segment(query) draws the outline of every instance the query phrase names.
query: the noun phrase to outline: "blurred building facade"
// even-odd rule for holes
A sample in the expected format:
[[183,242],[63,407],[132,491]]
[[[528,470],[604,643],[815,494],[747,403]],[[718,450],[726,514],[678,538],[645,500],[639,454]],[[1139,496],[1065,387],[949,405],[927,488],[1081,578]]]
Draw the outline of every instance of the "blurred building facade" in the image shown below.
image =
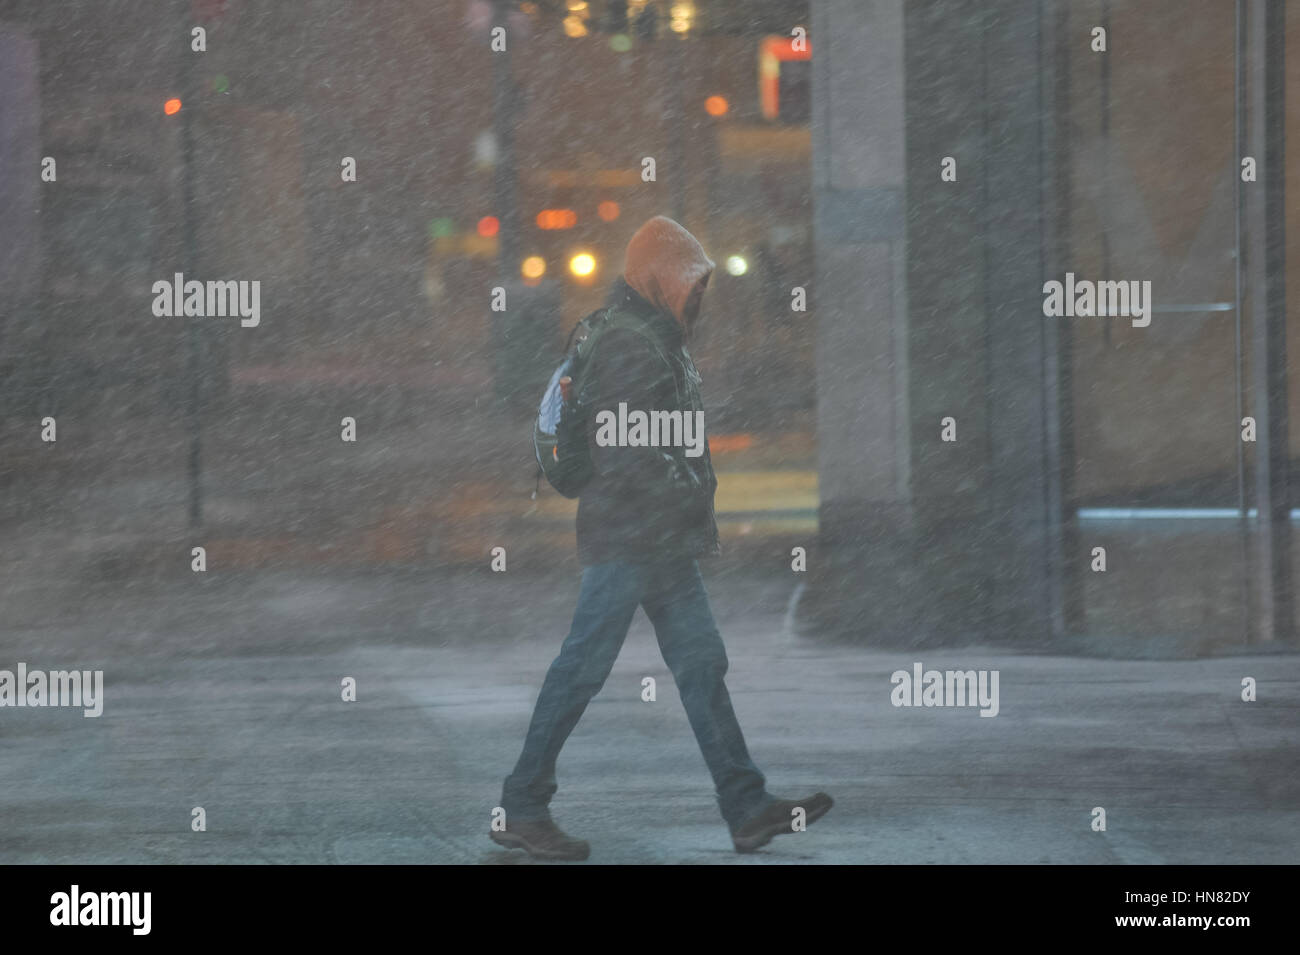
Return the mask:
[[[275,318],[254,338],[205,329],[211,391],[219,394],[234,369],[290,361],[454,360],[491,371],[499,338],[489,312],[492,288],[505,283],[555,284],[563,306],[544,340],[553,349],[576,318],[600,304],[633,229],[654,213],[681,216],[721,256],[742,255],[751,271],[745,280],[723,273],[732,328],[744,329],[742,355],[773,353],[773,321],[749,320],[749,312],[772,314],[757,290],[789,260],[806,273],[811,246],[807,114],[775,123],[761,116],[758,47],[764,32],[806,16],[806,5],[633,3],[578,5],[446,0],[431,4],[326,2],[303,8],[225,0],[155,5],[116,0],[55,8],[42,2],[7,0],[0,7],[17,95],[11,108],[27,117],[26,132],[5,131],[17,164],[56,159],[58,183],[24,182],[11,202],[28,284],[5,289],[10,380],[17,394],[52,393],[47,383],[74,379],[87,397],[107,387],[118,404],[157,402],[156,381],[131,380],[144,367],[184,367],[185,328],[118,322],[111,336],[96,311],[149,315],[150,282],[178,270],[192,221],[194,278],[258,277]],[[514,138],[515,208],[500,209],[498,123],[503,113]],[[495,73],[504,61],[510,73],[504,102],[494,101]],[[492,51],[490,29],[507,28],[508,57]],[[579,277],[568,266],[581,253],[591,253],[593,267]],[[641,178],[646,157],[656,160],[655,181]],[[355,160],[356,182],[341,176],[344,159]],[[206,51],[194,51],[193,29],[204,29]],[[184,103],[176,115],[161,108],[173,96]],[[797,350],[803,338],[776,327]],[[499,258],[507,240],[518,261]]]

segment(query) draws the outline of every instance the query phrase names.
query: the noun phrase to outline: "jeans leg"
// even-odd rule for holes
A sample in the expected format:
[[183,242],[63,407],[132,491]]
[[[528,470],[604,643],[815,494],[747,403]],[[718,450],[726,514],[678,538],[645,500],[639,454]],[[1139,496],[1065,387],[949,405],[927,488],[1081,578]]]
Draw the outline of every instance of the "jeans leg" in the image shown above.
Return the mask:
[[643,606],[654,627],[664,660],[674,676],[686,713],[714,782],[721,813],[732,830],[771,798],[765,791],[765,777],[754,764],[748,752],[724,682],[728,659],[714,620],[696,561],[657,566]]
[[642,593],[644,575],[637,564],[614,562],[584,568],[578,602],[570,631],[547,674],[535,706],[523,750],[511,775],[505,780],[501,804],[507,815],[523,819],[544,817],[557,787],[555,766],[561,749],[592,698],[600,691],[622,647]]

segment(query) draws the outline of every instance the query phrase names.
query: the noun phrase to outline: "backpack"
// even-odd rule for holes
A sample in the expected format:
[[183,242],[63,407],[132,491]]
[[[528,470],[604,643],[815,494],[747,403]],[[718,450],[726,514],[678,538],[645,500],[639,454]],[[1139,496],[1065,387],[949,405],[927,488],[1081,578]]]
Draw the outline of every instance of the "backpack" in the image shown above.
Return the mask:
[[[641,319],[612,307],[593,312],[576,324],[568,339],[565,358],[555,370],[543,395],[533,431],[533,443],[538,466],[538,485],[543,474],[554,489],[566,498],[576,498],[591,478],[594,470],[587,441],[586,426],[589,410],[580,402],[582,375],[589,365],[597,345],[606,332],[617,328],[632,331],[647,340],[660,358],[671,365],[657,337]],[[561,380],[570,378],[569,399],[565,399]]]

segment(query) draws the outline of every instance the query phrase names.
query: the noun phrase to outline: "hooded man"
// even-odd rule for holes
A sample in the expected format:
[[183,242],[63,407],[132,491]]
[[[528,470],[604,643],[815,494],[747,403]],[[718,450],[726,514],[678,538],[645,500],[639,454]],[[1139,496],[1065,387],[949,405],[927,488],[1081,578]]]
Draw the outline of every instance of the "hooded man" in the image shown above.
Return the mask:
[[[589,844],[564,833],[551,819],[548,806],[557,788],[555,767],[562,745],[611,671],[639,605],[650,619],[715,786],[719,806],[738,852],[751,852],[792,827],[800,808],[808,825],[828,812],[833,800],[820,792],[800,800],[780,800],[766,792],[764,776],[751,761],[724,682],[728,664],[696,560],[718,552],[718,536],[713,504],[716,481],[703,434],[696,455],[663,443],[612,442],[601,438],[601,424],[622,405],[634,411],[680,413],[682,420],[703,420],[700,378],[684,345],[694,331],[714,264],[695,237],[673,220],[658,215],[643,225],[628,243],[623,277],[614,286],[607,304],[624,318],[605,331],[583,374],[578,405],[588,416],[586,432],[595,473],[580,494],[577,522],[578,554],[583,568],[580,594],[571,629],[543,682],[520,758],[503,787],[504,830],[489,832],[496,843],[548,859],[587,859]],[[640,331],[627,329],[627,322],[639,322]]]

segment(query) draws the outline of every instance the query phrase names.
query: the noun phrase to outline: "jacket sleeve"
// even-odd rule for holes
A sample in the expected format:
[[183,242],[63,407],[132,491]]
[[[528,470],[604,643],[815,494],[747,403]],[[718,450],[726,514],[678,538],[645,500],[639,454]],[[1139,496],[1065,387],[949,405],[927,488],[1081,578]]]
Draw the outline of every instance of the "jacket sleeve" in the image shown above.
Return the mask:
[[601,446],[596,439],[598,430],[597,415],[608,410],[617,418],[620,403],[626,403],[627,411],[677,410],[677,393],[671,368],[639,334],[622,330],[611,330],[599,344],[583,386],[581,400],[588,416],[587,434],[595,473],[608,488],[625,490],[627,494],[653,498],[661,495],[699,488],[699,481],[690,470],[682,465],[680,452],[670,447],[635,447]]

